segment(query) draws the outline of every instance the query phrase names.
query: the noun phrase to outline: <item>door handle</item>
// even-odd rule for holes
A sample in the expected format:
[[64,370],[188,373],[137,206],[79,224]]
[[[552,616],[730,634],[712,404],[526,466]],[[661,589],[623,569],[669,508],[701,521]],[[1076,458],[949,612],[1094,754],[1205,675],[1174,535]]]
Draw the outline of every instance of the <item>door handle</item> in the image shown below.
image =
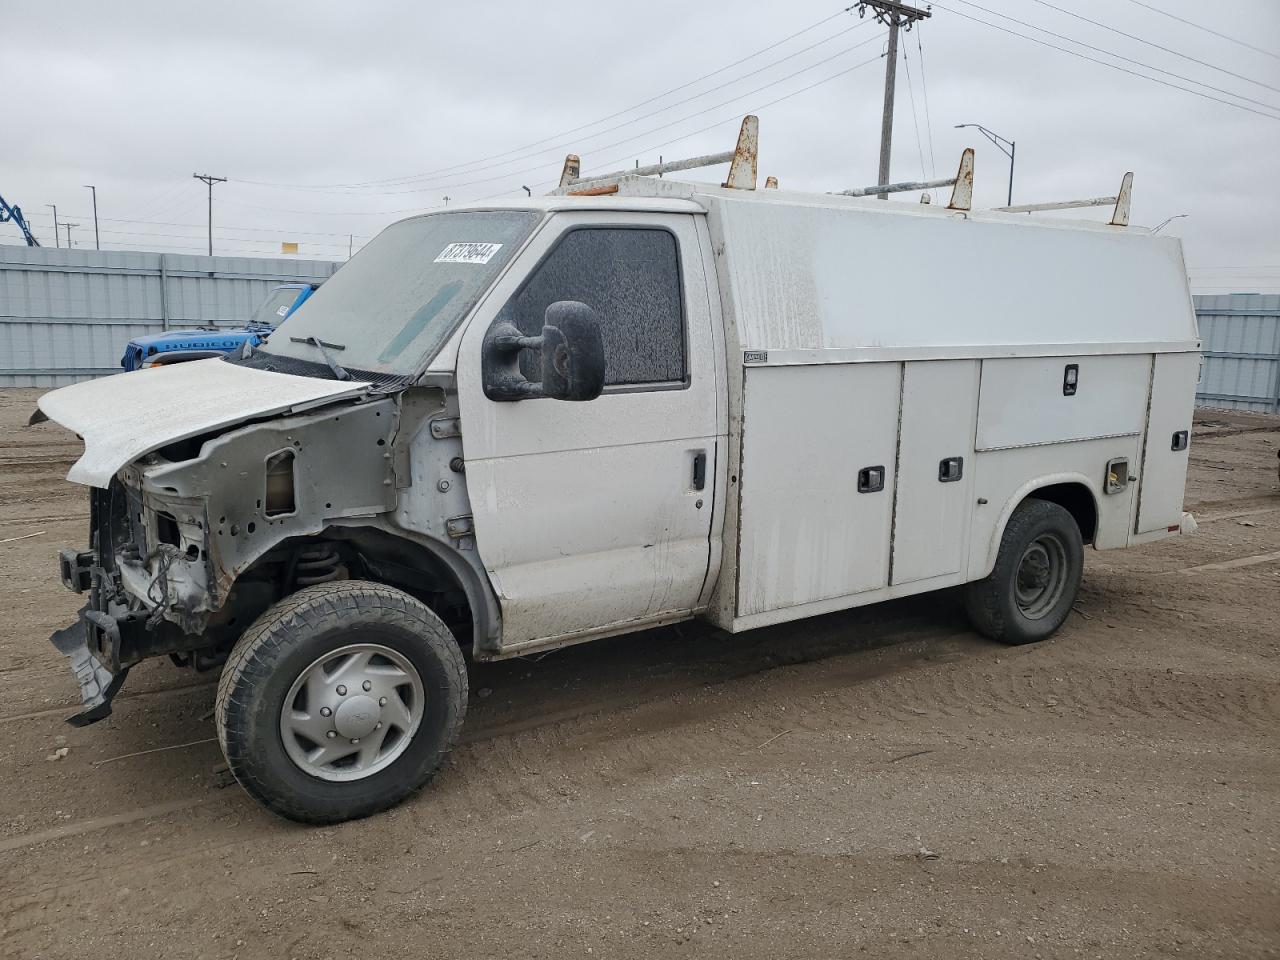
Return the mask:
[[857,493],[872,493],[884,490],[885,478],[885,469],[883,465],[861,468],[857,475]]
[[699,492],[705,488],[706,476],[706,455],[705,451],[698,451],[693,458],[693,489]]

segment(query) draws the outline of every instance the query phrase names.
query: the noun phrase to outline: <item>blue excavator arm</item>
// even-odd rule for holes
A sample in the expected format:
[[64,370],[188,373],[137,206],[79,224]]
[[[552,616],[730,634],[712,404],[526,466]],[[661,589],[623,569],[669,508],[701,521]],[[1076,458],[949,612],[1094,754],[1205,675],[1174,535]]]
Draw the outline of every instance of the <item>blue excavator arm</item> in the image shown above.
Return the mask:
[[22,233],[28,246],[35,247],[40,246],[39,242],[32,233],[18,206],[10,206],[0,195],[0,224],[11,221],[16,224]]

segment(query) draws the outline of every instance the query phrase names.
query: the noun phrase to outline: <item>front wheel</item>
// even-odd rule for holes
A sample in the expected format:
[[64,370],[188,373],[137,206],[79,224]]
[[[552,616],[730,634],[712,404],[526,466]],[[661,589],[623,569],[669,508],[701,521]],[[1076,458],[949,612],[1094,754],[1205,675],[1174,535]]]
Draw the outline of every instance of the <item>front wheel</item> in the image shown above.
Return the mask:
[[1083,544],[1080,531],[1072,515],[1057,503],[1031,499],[1017,506],[1005,528],[994,569],[987,578],[966,585],[966,607],[971,623],[979,632],[992,639],[1015,646],[1045,639],[1062,625],[1076,599],[1083,573]]
[[371,582],[347,581],[309,586],[269,609],[240,637],[219,681],[216,711],[217,731],[230,771],[247,791],[275,813],[303,823],[331,823],[363,817],[395,805],[430,779],[457,738],[467,706],[467,681],[464,658],[449,630],[428,608],[401,591]]

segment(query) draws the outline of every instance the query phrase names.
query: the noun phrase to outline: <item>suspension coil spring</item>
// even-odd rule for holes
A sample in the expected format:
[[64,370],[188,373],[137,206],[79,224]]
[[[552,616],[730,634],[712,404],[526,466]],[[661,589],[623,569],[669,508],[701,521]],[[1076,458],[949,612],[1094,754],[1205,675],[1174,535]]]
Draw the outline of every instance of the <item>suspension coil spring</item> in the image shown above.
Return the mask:
[[342,579],[345,573],[338,550],[331,544],[322,544],[300,549],[297,556],[296,573],[296,585],[302,587]]

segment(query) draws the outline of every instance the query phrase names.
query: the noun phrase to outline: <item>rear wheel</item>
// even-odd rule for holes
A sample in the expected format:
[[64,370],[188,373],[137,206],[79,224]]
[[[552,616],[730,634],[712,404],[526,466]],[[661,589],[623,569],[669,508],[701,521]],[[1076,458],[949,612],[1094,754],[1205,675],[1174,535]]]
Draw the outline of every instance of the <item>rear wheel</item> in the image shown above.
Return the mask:
[[430,610],[403,592],[375,583],[349,581],[309,586],[269,609],[243,634],[222,672],[216,710],[218,735],[231,772],[249,793],[279,815],[304,823],[330,823],[366,816],[398,803],[430,779],[457,738],[465,712],[467,689],[465,662],[452,634]]
[[1009,644],[1025,644],[1045,639],[1057,630],[1065,620],[1077,596],[1083,572],[1083,544],[1080,530],[1071,514],[1056,503],[1031,499],[1018,505],[1006,526],[994,569],[987,578],[966,585],[966,606],[970,620],[977,630],[990,638]]

